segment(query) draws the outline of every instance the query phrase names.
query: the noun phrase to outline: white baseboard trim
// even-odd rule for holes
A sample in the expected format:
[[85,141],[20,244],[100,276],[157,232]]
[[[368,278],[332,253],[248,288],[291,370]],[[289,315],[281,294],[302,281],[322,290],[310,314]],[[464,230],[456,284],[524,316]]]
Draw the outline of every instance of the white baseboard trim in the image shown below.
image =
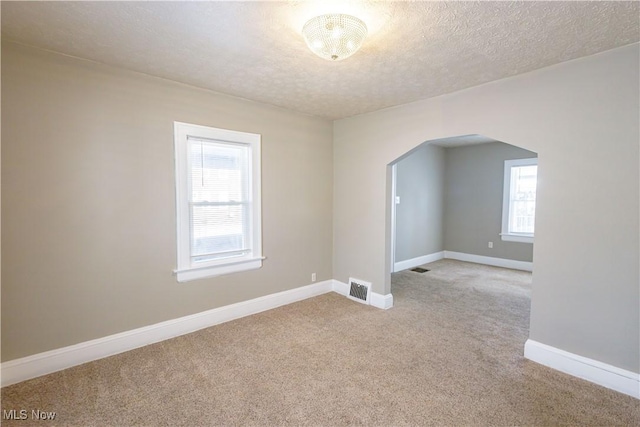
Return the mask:
[[0,365],[0,383],[2,387],[72,367],[189,333],[229,321],[330,292],[334,289],[333,279],[225,306],[199,313],[81,343],[5,362]]
[[393,298],[392,294],[384,295],[372,292],[371,294],[370,305],[384,310],[389,309],[393,307]]
[[477,255],[450,251],[444,251],[444,259],[452,259],[469,262],[494,266],[518,270],[531,271],[533,270],[533,262],[519,261],[507,259],[490,257]]
[[394,265],[394,272],[397,272],[433,262],[443,259],[445,255],[444,251],[434,253],[414,258],[407,260],[396,262]]
[[640,400],[640,374],[625,370],[591,359],[561,350],[530,339],[526,341],[524,349],[524,357],[535,362],[568,374],[634,397]]
[[[383,295],[371,291],[370,301],[370,305],[382,309],[388,309],[393,307],[393,298],[392,294]],[[341,282],[337,280],[332,280],[332,287],[333,291],[339,294],[344,296],[348,295],[349,291],[349,285],[345,283]]]
[[347,296],[349,292],[349,285],[346,283],[333,279],[331,282],[332,282],[332,290],[337,293],[344,296]]

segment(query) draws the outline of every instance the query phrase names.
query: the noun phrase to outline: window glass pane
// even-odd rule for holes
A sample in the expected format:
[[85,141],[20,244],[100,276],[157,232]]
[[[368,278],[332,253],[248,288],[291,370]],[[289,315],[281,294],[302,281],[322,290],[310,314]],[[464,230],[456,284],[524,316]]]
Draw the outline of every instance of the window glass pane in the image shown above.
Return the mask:
[[248,189],[247,181],[248,177],[248,147],[240,144],[235,145],[195,140],[190,140],[190,155],[191,175],[190,179],[191,189],[191,202],[217,202],[246,201]]
[[537,165],[511,167],[511,185],[509,215],[509,233],[523,233],[534,234],[536,190],[537,180]]
[[247,245],[246,215],[247,205],[222,205],[212,206],[192,205],[192,217],[191,256],[194,261],[203,261],[223,257],[243,255]]

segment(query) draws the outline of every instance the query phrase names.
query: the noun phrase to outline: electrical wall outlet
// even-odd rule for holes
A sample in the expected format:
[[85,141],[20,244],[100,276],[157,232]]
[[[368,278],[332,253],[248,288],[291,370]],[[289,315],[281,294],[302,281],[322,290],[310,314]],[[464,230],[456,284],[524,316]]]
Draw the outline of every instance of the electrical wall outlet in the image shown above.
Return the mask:
[[311,276],[311,281],[314,282],[316,281],[316,273],[312,273]]
[[488,248],[493,248],[493,242],[489,241],[491,242],[488,242]]

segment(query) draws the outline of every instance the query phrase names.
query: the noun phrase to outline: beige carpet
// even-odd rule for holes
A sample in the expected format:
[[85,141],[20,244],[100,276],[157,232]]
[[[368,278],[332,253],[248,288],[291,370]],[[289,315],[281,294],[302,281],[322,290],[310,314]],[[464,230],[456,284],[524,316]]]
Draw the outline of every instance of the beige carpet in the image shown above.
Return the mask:
[[640,403],[632,398],[523,360],[522,353],[528,330],[531,274],[447,260],[427,265],[432,271],[422,274],[406,271],[392,276],[395,307],[387,311],[365,306],[333,293],[328,294],[2,389],[2,409],[57,411],[56,421],[4,421],[2,425],[152,426],[265,425],[453,425],[570,425],[583,426],[640,425]]

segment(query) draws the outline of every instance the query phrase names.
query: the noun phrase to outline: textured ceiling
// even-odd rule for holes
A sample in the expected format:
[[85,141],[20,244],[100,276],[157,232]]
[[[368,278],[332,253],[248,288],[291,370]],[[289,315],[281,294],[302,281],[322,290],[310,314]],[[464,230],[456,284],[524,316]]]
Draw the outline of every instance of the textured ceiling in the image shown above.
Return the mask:
[[[1,2],[2,36],[10,40],[165,78],[330,119],[342,118],[443,94],[636,42],[640,39],[640,4],[636,2],[371,2],[290,1],[286,2]],[[344,61],[330,62],[317,57],[307,49],[300,32],[305,21],[313,16],[336,11],[354,14],[366,22],[370,32],[360,51]]]

